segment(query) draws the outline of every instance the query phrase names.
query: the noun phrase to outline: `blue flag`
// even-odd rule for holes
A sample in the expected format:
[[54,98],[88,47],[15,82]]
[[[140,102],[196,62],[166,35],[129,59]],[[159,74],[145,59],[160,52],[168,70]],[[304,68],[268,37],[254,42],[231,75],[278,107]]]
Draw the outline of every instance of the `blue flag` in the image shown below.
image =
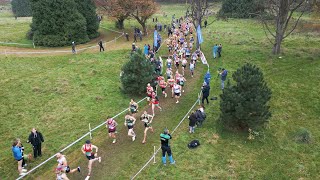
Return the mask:
[[198,25],[197,30],[197,35],[199,44],[203,43],[203,39],[201,31],[201,29],[200,25]]
[[157,47],[158,45],[158,40],[157,42],[158,36],[157,30],[155,30],[154,33],[154,47]]

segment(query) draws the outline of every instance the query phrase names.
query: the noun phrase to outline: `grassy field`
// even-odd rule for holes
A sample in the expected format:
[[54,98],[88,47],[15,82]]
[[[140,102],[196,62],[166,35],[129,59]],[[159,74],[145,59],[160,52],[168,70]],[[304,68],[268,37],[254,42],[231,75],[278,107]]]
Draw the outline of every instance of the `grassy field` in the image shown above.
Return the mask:
[[[319,71],[320,67],[320,41],[319,34],[312,32],[306,32],[302,29],[288,37],[284,42],[282,58],[270,54],[272,45],[266,39],[259,23],[254,20],[245,20],[229,19],[229,22],[217,21],[202,32],[206,42],[201,46],[208,59],[213,77],[211,83],[211,96],[220,96],[219,81],[216,77],[217,67],[223,67],[229,70],[229,80],[233,71],[246,62],[254,63],[262,69],[273,94],[270,104],[273,115],[265,132],[254,140],[247,140],[248,133],[237,133],[224,131],[218,121],[219,113],[219,101],[211,101],[206,108],[208,118],[203,127],[196,129],[196,133],[191,135],[187,132],[188,122],[184,122],[174,135],[171,145],[177,165],[164,167],[160,163],[160,154],[157,155],[157,164],[148,166],[137,179],[320,179],[318,171],[319,167],[320,134],[317,127],[320,108],[318,101],[320,97]],[[125,49],[98,54],[85,53],[74,56],[70,55],[43,57],[0,57],[0,73],[1,77],[0,100],[0,133],[4,140],[1,145],[0,179],[9,179],[16,176],[16,162],[13,161],[10,148],[11,140],[16,137],[26,140],[29,131],[34,125],[44,134],[46,141],[43,148],[44,156],[29,165],[31,167],[39,163],[85,133],[89,122],[94,126],[101,123],[107,115],[113,115],[126,107],[130,97],[121,94],[119,87],[119,74],[121,66],[126,60],[130,43],[123,43],[119,48]],[[123,116],[117,118],[119,125],[119,142],[113,146],[103,127],[93,134],[93,143],[100,147],[99,151],[103,158],[103,163],[94,165],[94,179],[128,179],[137,172],[152,155],[153,147],[159,145],[159,133],[166,127],[173,129],[195,101],[205,68],[200,64],[197,68],[197,77],[193,78],[187,77],[186,93],[178,107],[170,97],[160,101],[164,109],[163,113],[156,112],[155,134],[149,133],[147,144],[141,146],[143,125],[138,123],[136,130],[137,134],[137,141],[133,143],[126,136],[126,128],[122,126]],[[71,167],[81,165],[84,171],[78,174],[70,175],[71,179],[83,179],[86,174],[86,160],[80,153],[80,142],[66,152]],[[162,23],[168,23],[174,13],[176,17],[184,15],[185,5],[166,4],[160,8],[169,16],[162,19],[162,11],[155,15]],[[53,167],[56,161],[51,161],[26,179],[54,179]],[[305,127],[312,133],[313,139],[310,144],[300,144],[295,142],[293,136],[300,127]],[[223,57],[219,59],[212,59],[212,46],[216,43],[223,43]],[[187,149],[187,144],[194,139],[199,139],[202,145],[194,150]],[[132,21],[125,23],[127,31],[137,24]],[[106,22],[102,25],[109,28],[113,27],[113,22]],[[160,54],[166,55],[166,50],[162,49]],[[27,152],[30,152],[30,146],[26,144]],[[145,40],[138,45],[150,42]],[[304,21],[311,20],[305,16]]]

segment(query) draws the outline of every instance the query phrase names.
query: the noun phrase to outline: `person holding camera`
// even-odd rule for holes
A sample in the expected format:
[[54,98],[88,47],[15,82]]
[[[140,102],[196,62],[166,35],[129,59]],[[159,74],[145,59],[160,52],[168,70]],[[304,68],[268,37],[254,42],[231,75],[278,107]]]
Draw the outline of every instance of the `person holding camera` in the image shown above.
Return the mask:
[[168,154],[170,162],[170,164],[175,164],[175,161],[173,159],[170,145],[169,144],[169,140],[173,138],[172,137],[170,134],[168,129],[165,129],[163,133],[160,134],[161,145],[162,153],[162,162],[165,166],[166,164],[166,153]]
[[208,99],[210,91],[210,86],[205,82],[204,81],[202,88],[202,104],[204,104],[204,100],[206,99],[207,103],[208,105],[209,103]]
[[12,145],[12,151],[14,158],[18,163],[18,169],[19,175],[23,176],[24,175],[26,174],[27,170],[25,169],[23,169],[23,158],[24,160],[23,153],[23,149],[22,149],[23,147],[21,143],[20,139],[15,139]]
[[42,156],[41,147],[42,142],[44,142],[44,139],[41,133],[36,130],[36,128],[32,128],[32,130],[29,136],[27,143],[31,143],[33,147],[34,157],[35,158],[37,158],[39,156],[41,157]]
[[223,67],[221,73],[220,71],[221,81],[221,87],[222,91],[224,88],[224,83],[227,77],[228,73],[229,72],[225,69]]

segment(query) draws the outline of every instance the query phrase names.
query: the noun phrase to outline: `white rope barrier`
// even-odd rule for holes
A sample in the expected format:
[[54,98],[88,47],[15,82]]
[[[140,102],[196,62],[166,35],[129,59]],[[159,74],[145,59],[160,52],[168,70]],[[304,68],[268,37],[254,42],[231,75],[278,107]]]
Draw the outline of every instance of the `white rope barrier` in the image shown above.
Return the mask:
[[[91,132],[89,132],[88,132],[73,142],[60,151],[58,152],[62,152],[66,150],[83,139],[89,135],[93,131],[94,131],[104,125],[105,125],[105,122],[102,123],[91,130]],[[30,170],[23,175],[17,178],[16,180],[19,180],[23,178],[37,169],[52,159],[55,158],[56,154],[53,155],[47,159]],[[127,111],[128,111],[128,108],[125,109],[113,117],[111,118],[115,118]],[[146,97],[137,102],[138,104],[145,100],[146,98]]]
[[[160,151],[161,147],[161,145],[150,158],[144,165],[131,179],[132,180],[137,177],[148,164],[155,158],[156,154]],[[189,114],[197,104],[199,100],[200,99],[197,99],[194,104],[193,104],[189,110],[181,120],[179,123],[174,129],[171,134],[175,134],[174,133],[177,129],[187,117]]]
[[32,46],[32,44],[24,44],[20,43],[6,42],[0,42],[0,44],[11,45],[19,45],[28,46]]
[[[202,93],[202,89],[199,94],[197,94],[198,99],[195,102],[189,110],[182,119],[179,123],[174,129],[171,134],[172,134],[176,131],[186,118],[190,112],[191,112],[198,102],[199,102],[200,105],[200,98]],[[151,157],[144,165],[131,179],[132,180],[138,176],[152,160],[153,158],[154,160],[157,153],[158,153],[161,148],[161,145],[154,153]],[[206,64],[208,68],[207,72],[210,72],[209,64],[208,63]],[[201,50],[200,53],[202,53]],[[204,52],[203,55],[204,57]]]

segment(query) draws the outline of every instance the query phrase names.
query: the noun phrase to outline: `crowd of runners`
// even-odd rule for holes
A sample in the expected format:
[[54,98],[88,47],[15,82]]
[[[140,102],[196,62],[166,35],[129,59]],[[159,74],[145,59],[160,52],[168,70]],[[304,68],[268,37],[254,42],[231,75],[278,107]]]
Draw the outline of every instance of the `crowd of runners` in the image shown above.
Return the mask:
[[[132,141],[135,141],[137,135],[134,130],[137,120],[142,122],[144,127],[142,144],[147,143],[147,134],[149,130],[152,132],[154,131],[152,124],[156,122],[156,107],[160,112],[164,109],[160,105],[159,97],[168,98],[173,98],[172,103],[180,104],[180,99],[183,98],[184,88],[187,82],[186,75],[189,74],[192,79],[193,77],[197,62],[203,53],[198,49],[194,49],[195,37],[193,24],[187,19],[180,18],[179,21],[172,21],[171,27],[168,27],[168,37],[165,43],[168,49],[168,54],[165,62],[162,62],[161,57],[156,58],[156,53],[160,46],[152,48],[148,45],[148,51],[144,51],[147,58],[156,64],[155,69],[156,75],[153,81],[147,84],[146,85],[146,90],[147,100],[151,109],[151,114],[146,111],[139,113],[139,105],[133,98],[129,103],[128,111],[123,120],[124,124],[128,129],[128,135]],[[71,169],[65,156],[61,151],[55,155],[58,163],[55,169],[56,179],[59,180],[68,180],[67,174],[81,171],[80,167],[78,167]],[[88,160],[88,172],[86,180],[90,179],[93,162],[101,162],[101,158],[98,154],[98,147],[94,145],[88,139],[81,148],[81,151]],[[166,166],[166,155],[167,153],[171,165],[176,163],[173,159],[169,142],[171,136],[168,129],[165,129],[160,135],[162,154],[162,163]],[[111,139],[113,144],[117,142],[117,128],[119,120],[108,116],[105,124],[108,131],[109,138]],[[190,115],[194,120],[194,124],[199,119],[195,116],[197,111],[204,112],[204,107],[202,106],[195,112]],[[194,126],[190,128],[190,133],[194,132]],[[135,45],[133,49],[137,48]]]

